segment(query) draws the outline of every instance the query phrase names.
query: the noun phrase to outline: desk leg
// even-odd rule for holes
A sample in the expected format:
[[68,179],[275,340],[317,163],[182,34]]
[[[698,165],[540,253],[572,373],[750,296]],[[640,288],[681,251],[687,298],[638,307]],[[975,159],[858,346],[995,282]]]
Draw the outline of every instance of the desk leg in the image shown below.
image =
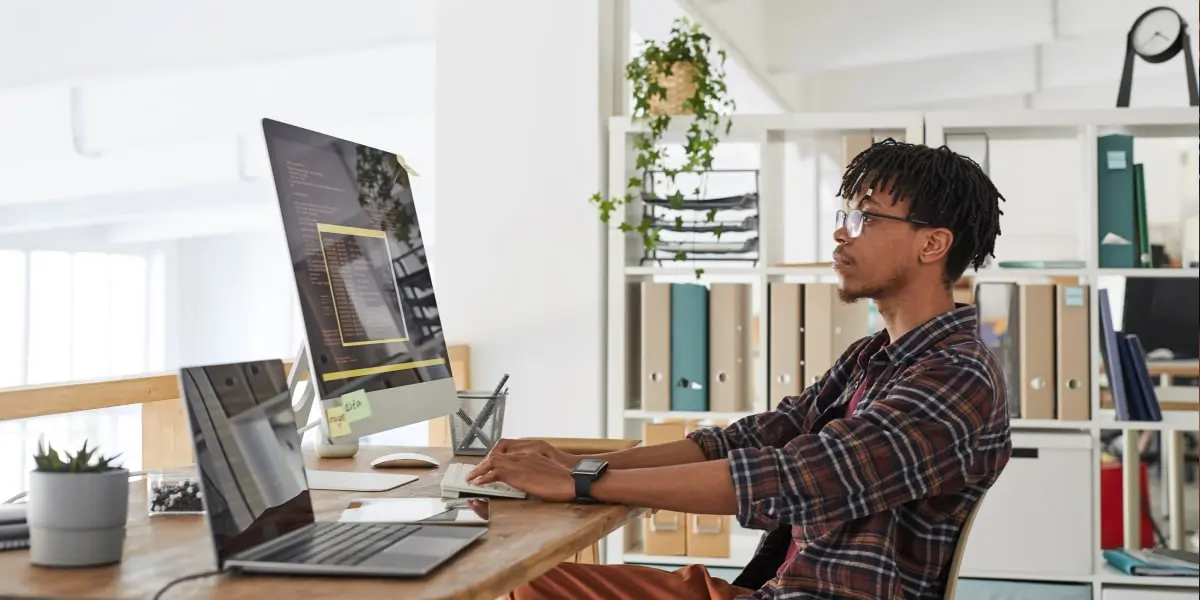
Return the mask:
[[599,542],[596,542],[575,555],[573,562],[583,564],[600,564]]

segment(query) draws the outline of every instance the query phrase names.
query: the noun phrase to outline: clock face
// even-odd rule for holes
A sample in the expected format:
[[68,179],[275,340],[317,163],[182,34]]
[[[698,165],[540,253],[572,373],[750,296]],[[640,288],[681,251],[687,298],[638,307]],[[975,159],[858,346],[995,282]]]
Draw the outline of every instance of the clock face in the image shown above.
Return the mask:
[[1182,32],[1182,23],[1178,13],[1168,8],[1158,8],[1146,13],[1135,25],[1131,33],[1133,48],[1140,55],[1147,58],[1161,56],[1170,49]]

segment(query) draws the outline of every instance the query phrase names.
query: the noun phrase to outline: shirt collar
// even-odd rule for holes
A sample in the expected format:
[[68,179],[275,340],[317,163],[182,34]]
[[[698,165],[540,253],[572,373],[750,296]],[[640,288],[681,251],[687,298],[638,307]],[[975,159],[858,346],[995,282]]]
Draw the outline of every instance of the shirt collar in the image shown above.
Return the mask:
[[977,308],[973,305],[956,303],[956,307],[931,319],[923,324],[911,330],[894,342],[890,342],[886,328],[877,332],[868,343],[860,357],[863,361],[885,358],[879,355],[881,351],[892,364],[906,363],[949,335],[960,331],[977,329]]

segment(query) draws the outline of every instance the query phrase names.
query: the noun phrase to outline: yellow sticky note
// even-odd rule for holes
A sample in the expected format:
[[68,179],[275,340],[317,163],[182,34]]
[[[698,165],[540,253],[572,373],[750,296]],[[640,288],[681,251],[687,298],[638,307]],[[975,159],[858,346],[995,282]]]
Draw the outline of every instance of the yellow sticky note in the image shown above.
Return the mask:
[[358,390],[342,396],[342,408],[348,421],[352,423],[370,417],[372,413],[369,401],[365,390]]
[[412,176],[419,177],[420,175],[409,165],[407,163],[403,156],[397,154],[396,157],[398,163],[408,174]]
[[326,411],[330,437],[335,438],[350,435],[351,431],[350,425],[342,406],[331,406]]

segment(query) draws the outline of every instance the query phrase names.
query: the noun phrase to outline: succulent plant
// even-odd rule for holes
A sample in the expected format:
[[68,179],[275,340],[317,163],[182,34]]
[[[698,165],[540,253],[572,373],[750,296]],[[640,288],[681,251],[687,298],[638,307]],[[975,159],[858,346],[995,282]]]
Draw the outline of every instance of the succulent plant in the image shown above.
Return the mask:
[[87,473],[104,472],[121,469],[121,465],[112,465],[113,461],[118,458],[120,454],[109,457],[97,454],[98,449],[94,447],[89,449],[87,440],[85,440],[81,449],[75,453],[64,452],[65,458],[50,444],[41,439],[38,444],[37,452],[34,457],[37,471],[44,472],[69,473]]

